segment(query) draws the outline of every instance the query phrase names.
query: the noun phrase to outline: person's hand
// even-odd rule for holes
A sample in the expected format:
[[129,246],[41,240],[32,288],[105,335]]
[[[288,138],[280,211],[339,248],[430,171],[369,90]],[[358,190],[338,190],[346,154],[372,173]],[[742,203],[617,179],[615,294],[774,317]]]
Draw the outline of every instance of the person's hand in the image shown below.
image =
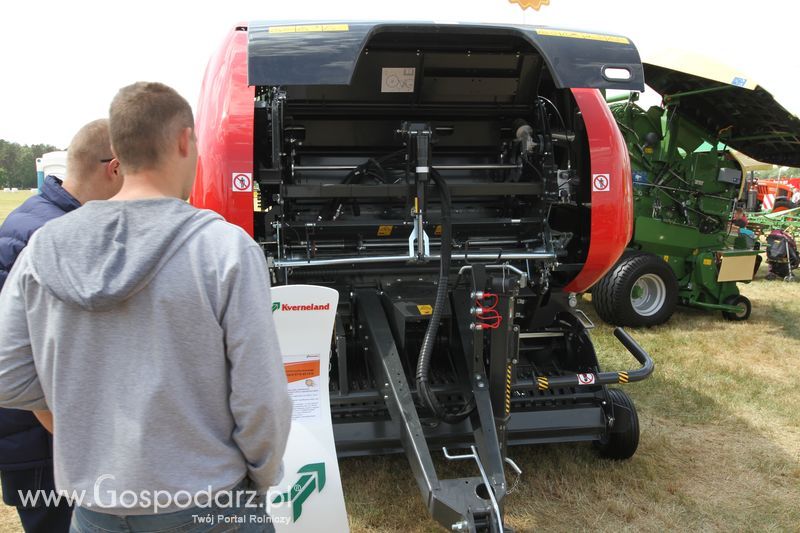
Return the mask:
[[44,428],[48,430],[52,435],[53,431],[53,416],[51,411],[47,410],[41,410],[37,411],[33,411],[33,413]]

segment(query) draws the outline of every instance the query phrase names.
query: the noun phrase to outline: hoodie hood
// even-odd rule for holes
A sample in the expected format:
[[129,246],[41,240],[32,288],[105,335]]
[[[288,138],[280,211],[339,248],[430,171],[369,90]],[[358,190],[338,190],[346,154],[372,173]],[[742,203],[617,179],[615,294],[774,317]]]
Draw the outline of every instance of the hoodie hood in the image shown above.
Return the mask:
[[221,220],[221,216],[210,211],[198,209],[174,197],[125,201],[92,201],[80,208],[47,224],[35,235],[30,244],[30,257],[34,275],[40,284],[60,300],[77,305],[87,310],[98,311],[113,307],[128,299],[144,288],[176,251],[180,249],[198,229],[215,220]]

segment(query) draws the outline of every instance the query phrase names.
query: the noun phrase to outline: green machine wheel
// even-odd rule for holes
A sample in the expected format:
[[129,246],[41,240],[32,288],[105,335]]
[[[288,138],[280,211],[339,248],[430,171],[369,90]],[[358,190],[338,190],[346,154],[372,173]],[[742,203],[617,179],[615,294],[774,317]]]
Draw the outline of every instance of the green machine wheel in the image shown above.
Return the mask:
[[733,312],[723,311],[722,313],[724,318],[731,321],[743,321],[748,319],[751,313],[752,307],[750,300],[744,296],[739,294],[740,295],[732,295],[725,299],[724,303],[727,305],[734,305],[740,308],[740,312]]
[[599,316],[606,322],[621,326],[651,326],[665,323],[674,312],[678,302],[678,283],[674,273],[668,264],[661,258],[653,254],[640,252],[626,254],[595,286],[592,291],[592,299]]

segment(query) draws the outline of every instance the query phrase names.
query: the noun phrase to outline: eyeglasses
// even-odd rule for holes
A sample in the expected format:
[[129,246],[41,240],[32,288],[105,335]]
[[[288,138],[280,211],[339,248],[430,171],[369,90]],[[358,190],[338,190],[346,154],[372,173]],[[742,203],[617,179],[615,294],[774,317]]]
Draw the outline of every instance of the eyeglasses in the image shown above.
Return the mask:
[[106,159],[102,159],[98,162],[105,163],[103,164],[108,163],[114,160],[114,158],[110,158]]

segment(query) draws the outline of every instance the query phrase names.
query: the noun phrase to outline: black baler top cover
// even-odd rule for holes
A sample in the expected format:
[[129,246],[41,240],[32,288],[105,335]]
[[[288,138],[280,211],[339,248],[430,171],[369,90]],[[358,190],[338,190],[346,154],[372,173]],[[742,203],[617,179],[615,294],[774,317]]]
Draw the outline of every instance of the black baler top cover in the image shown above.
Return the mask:
[[[611,35],[519,25],[453,24],[414,22],[300,23],[254,22],[249,25],[248,72],[249,84],[257,86],[316,85],[341,85],[350,83],[358,58],[377,38],[385,48],[395,43],[406,47],[416,45],[424,53],[427,43],[438,48],[451,45],[455,48],[469,48],[474,45],[473,52],[481,52],[480,46],[490,43],[493,50],[516,46],[521,41],[542,55],[552,76],[555,86],[559,88],[589,88],[643,90],[644,77],[637,48],[627,38]],[[629,73],[626,79],[620,79],[607,69],[620,69]]]
[[720,141],[760,162],[796,167],[800,166],[800,120],[779,104],[770,93],[759,85],[752,90],[660,66],[645,63],[644,67],[647,85],[664,97],[696,91],[714,90],[679,97],[677,112],[706,130],[720,136]]

